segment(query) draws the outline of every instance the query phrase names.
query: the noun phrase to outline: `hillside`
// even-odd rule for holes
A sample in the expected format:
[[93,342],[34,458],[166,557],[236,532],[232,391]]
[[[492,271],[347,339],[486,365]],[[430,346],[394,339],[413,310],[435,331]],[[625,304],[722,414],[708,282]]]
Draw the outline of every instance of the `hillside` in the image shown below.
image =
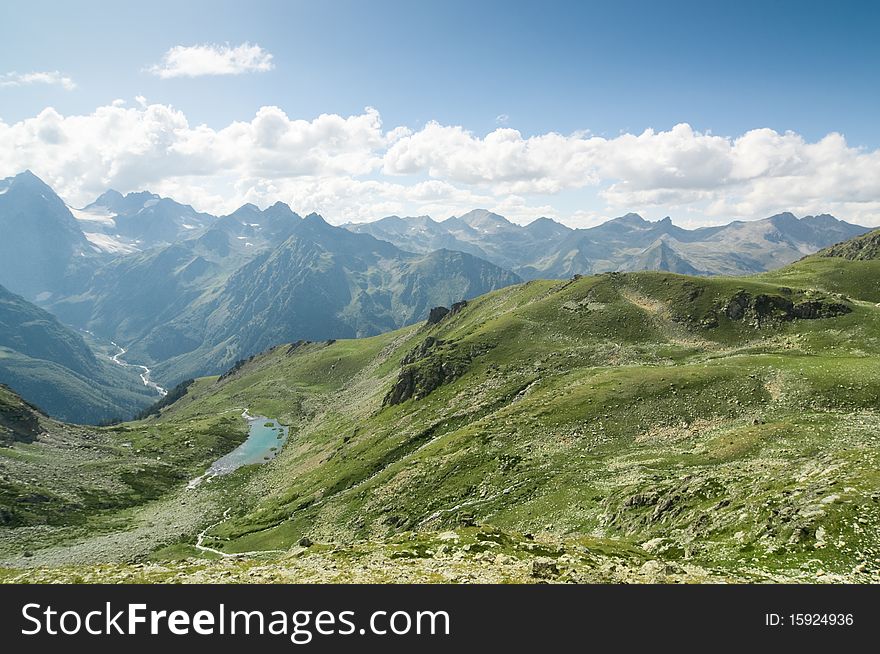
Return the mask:
[[34,441],[42,431],[40,424],[41,419],[45,417],[38,408],[24,401],[5,385],[0,385],[0,444],[8,446],[15,442],[30,443]]
[[862,236],[831,246],[803,259],[792,265],[763,274],[760,278],[776,283],[823,289],[829,292],[839,293],[871,302],[880,303],[880,250],[877,245],[880,240],[880,231],[873,231]]
[[836,257],[847,259],[853,261],[876,260],[880,259],[880,231],[873,231],[852,240],[836,244],[817,253],[818,257],[838,258]]
[[[535,281],[489,293],[432,320],[375,337],[277,346],[219,378],[201,378],[157,418],[98,432],[107,439],[132,439],[156,431],[183,439],[218,418],[232,420],[244,410],[290,424],[291,440],[268,465],[248,467],[187,490],[182,486],[135,511],[129,529],[72,533],[61,526],[49,545],[22,559],[17,529],[0,532],[6,566],[109,564],[40,571],[37,578],[214,579],[225,577],[281,581],[288,574],[328,580],[461,580],[796,581],[873,579],[880,566],[880,499],[878,488],[880,373],[880,309],[857,294],[839,295],[812,284],[792,285],[764,279],[686,277],[667,272],[613,273],[561,281]],[[159,512],[172,515],[176,529],[144,530]],[[218,558],[218,553],[244,555],[212,563],[174,561],[188,557]],[[790,268],[808,283],[811,258]],[[131,557],[154,560],[146,569],[121,565]],[[858,262],[830,258],[843,272]],[[321,565],[337,566],[340,575],[318,573]]]
[[[100,429],[61,423],[48,417],[4,386],[0,387],[0,544],[5,551],[11,546],[20,554],[54,543],[70,530],[80,534],[84,525],[98,526],[97,531],[118,528],[121,510],[153,500],[186,481],[220,452],[234,448],[243,438],[243,427],[229,417],[214,417],[190,425],[183,441],[177,428],[155,426],[131,433],[125,428]],[[109,525],[99,522],[102,514],[112,514]]]
[[136,371],[113,363],[106,356],[98,357],[79,333],[61,323],[50,314],[0,286],[0,382],[7,385],[49,414],[61,420],[92,424],[107,420],[128,418],[156,399],[156,393],[145,387]]

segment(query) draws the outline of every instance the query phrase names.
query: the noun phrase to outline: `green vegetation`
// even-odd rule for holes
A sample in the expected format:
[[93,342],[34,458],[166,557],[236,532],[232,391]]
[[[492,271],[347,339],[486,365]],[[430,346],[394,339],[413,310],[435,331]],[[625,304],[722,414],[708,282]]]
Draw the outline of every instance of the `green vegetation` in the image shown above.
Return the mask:
[[0,441],[5,447],[0,448],[0,525],[15,527],[42,525],[55,526],[85,525],[99,530],[119,525],[117,511],[153,500],[200,474],[209,463],[244,440],[246,429],[236,415],[227,414],[169,423],[145,422],[124,424],[100,429],[61,424],[39,413],[6,389],[0,388]]
[[[90,432],[109,448],[132,442],[130,457],[113,455],[114,466],[129,462],[150,473],[124,479],[133,491],[116,495],[130,516],[167,510],[185,501],[195,516],[175,539],[156,540],[149,564],[124,566],[125,556],[82,557],[80,566],[25,573],[11,569],[61,560],[62,535],[26,559],[7,546],[7,580],[39,579],[221,580],[529,581],[743,581],[876,580],[880,564],[880,309],[871,296],[880,277],[867,278],[864,261],[817,255],[775,273],[748,278],[697,278],[669,273],[613,273],[562,281],[535,281],[489,293],[439,320],[368,338],[278,346],[239,365],[225,376],[198,379],[155,419]],[[213,453],[228,450],[245,432],[242,410],[290,424],[290,440],[273,460],[185,492],[182,482],[203,472]],[[2,450],[4,475],[24,469],[52,447],[43,440]],[[77,549],[105,536],[77,532]],[[151,461],[174,478],[164,478],[145,463]],[[15,528],[0,533],[13,543]],[[36,514],[18,520],[31,525]]]
[[159,416],[162,409],[172,404],[185,395],[189,387],[194,383],[195,379],[190,379],[182,382],[169,391],[160,399],[156,402],[139,413],[136,417],[137,420],[143,420],[155,416]]

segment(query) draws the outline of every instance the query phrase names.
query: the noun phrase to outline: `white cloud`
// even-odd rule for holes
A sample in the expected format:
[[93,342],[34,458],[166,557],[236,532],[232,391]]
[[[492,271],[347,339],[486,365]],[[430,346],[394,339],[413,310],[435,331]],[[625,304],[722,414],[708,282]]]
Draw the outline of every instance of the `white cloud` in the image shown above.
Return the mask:
[[208,44],[189,46],[174,46],[165,53],[160,64],[149,67],[150,72],[164,79],[180,77],[194,77],[212,75],[235,75],[252,72],[265,72],[273,69],[272,55],[256,44],[244,43],[237,46]]
[[495,120],[496,124],[501,125],[507,125],[510,119],[509,115],[503,113],[496,116]]
[[596,184],[600,181],[594,163],[598,149],[593,140],[551,133],[525,138],[515,129],[499,128],[480,139],[460,126],[445,126],[432,121],[421,130],[398,140],[386,153],[384,159],[384,171],[389,174],[412,174],[425,173],[433,177],[471,185],[492,185],[501,190],[513,193],[554,193],[567,188],[576,188]]
[[[383,151],[401,134],[399,130],[384,131],[378,111],[367,107],[362,114],[346,117],[326,113],[311,120],[291,119],[278,107],[262,107],[250,121],[237,121],[217,130],[201,125],[191,125],[183,112],[164,104],[126,106],[114,102],[87,115],[65,116],[49,107],[34,117],[10,125],[0,121],[0,178],[30,168],[47,181],[72,205],[84,205],[108,187],[126,191],[148,188],[163,193],[173,191],[179,199],[189,201],[206,210],[229,210],[252,198],[265,201],[303,197],[295,189],[328,188],[338,190],[338,181],[367,176],[381,167]],[[277,188],[288,197],[271,197]]]
[[880,199],[880,150],[869,151],[848,145],[843,135],[833,133],[812,144],[794,132],[778,133],[769,129],[755,129],[735,138],[697,132],[684,123],[665,131],[646,130],[638,135],[625,133],[610,139],[579,133],[564,135],[551,132],[526,138],[511,128],[499,128],[481,138],[459,126],[444,126],[432,121],[422,129],[398,140],[385,154],[383,171],[390,175],[424,174],[437,179],[491,190],[495,194],[550,194],[593,186],[606,202],[606,211],[697,210],[710,219],[753,218],[784,210],[806,213],[830,211],[874,225],[880,221],[876,206]]
[[76,89],[76,83],[69,77],[62,74],[58,71],[50,71],[23,73],[13,72],[0,74],[0,87],[14,87],[38,84],[55,85],[60,86],[64,89],[69,91]]
[[522,223],[545,214],[577,227],[595,224],[603,218],[636,210],[654,218],[669,214],[678,222],[694,225],[763,217],[785,209],[800,214],[826,212],[867,225],[880,225],[880,152],[853,147],[838,133],[811,143],[796,133],[757,129],[734,138],[702,133],[683,123],[668,130],[601,138],[583,133],[524,136],[512,128],[499,128],[484,136],[434,122],[414,131],[404,126],[386,129],[377,110],[369,108],[353,116],[324,114],[308,120],[291,118],[280,107],[263,107],[248,121],[235,121],[219,129],[191,124],[184,112],[137,97],[131,105],[115,102],[84,115],[63,115],[49,107],[34,117],[11,124],[0,122],[0,178],[30,167],[74,206],[83,206],[109,187],[126,192],[147,188],[211,212],[228,212],[247,201],[263,206],[282,199],[299,212],[318,211],[334,222],[371,220],[387,214],[449,216],[482,206]]

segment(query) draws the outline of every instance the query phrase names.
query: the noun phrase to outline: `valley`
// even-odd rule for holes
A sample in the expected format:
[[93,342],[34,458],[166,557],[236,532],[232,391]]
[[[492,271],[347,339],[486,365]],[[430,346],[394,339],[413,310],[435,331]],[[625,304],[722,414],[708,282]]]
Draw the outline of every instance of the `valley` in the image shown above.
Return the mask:
[[[145,419],[104,428],[74,427],[44,417],[6,391],[2,395],[8,446],[0,449],[3,525],[0,529],[0,581],[249,582],[707,582],[876,582],[880,577],[880,436],[880,316],[875,232],[773,271],[746,277],[695,277],[666,272],[615,272],[557,280],[534,280],[493,290],[415,324],[369,337],[289,342],[271,347],[215,376],[196,378]],[[243,416],[269,416],[289,429],[289,441],[267,460],[189,484],[245,441],[249,425]]]
[[145,386],[154,390],[158,395],[163,397],[167,395],[167,391],[163,388],[151,380],[151,372],[149,368],[143,365],[131,364],[120,358],[128,351],[121,347],[114,342],[110,342],[114,347],[118,348],[119,352],[112,356],[111,360],[116,364],[123,367],[135,368],[139,370],[139,376]]
[[80,423],[110,422],[130,417],[155,400],[157,391],[144,380],[142,368],[119,365],[112,353],[118,348],[105,344],[87,332],[81,332],[63,324],[51,314],[0,286],[0,382],[9,386],[45,411],[60,419]]

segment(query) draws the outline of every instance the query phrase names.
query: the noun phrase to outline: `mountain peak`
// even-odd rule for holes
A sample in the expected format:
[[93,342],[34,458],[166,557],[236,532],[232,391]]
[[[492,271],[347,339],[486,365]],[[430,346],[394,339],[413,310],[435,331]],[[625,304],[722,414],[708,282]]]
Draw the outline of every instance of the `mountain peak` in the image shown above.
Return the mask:
[[458,217],[458,219],[471,226],[492,224],[501,225],[511,225],[512,223],[502,216],[485,209],[475,209]]
[[146,208],[148,202],[152,205],[156,204],[161,200],[160,196],[149,191],[145,191],[131,192],[124,195],[113,189],[109,189],[103,193],[85,208],[101,207],[117,213],[128,213],[137,211]]
[[303,221],[309,224],[317,225],[322,226],[329,226],[329,224],[324,220],[322,216],[315,212],[311,212],[303,218]]
[[96,198],[93,202],[91,206],[98,206],[111,207],[120,202],[124,199],[123,195],[119,192],[113,189],[109,189]]
[[114,189],[109,189],[106,191],[97,198],[97,200],[103,200],[101,199],[110,200],[122,199],[124,198],[123,194],[118,191]]
[[134,192],[129,193],[124,196],[126,200],[153,199],[158,199],[161,197],[159,195],[146,190],[142,191]]
[[821,214],[804,216],[801,220],[801,222],[817,225],[832,226],[844,223],[844,221],[842,221],[831,214],[823,213]]
[[24,181],[29,180],[36,180],[42,182],[42,180],[29,169],[25,169],[25,170],[15,176],[15,179]]
[[608,221],[610,223],[621,224],[629,226],[643,226],[649,223],[642,216],[637,213],[630,212],[624,215],[612,219]]
[[550,238],[554,236],[562,235],[572,231],[569,227],[549,217],[539,217],[522,228],[534,236],[541,238]]
[[299,220],[300,216],[295,212],[292,209],[288,204],[280,201],[278,201],[266,209],[262,214],[282,219],[294,219]]
[[27,169],[11,178],[7,178],[10,187],[17,186],[27,188],[31,188],[48,189],[54,196],[54,191],[40,178],[29,169]]
[[767,220],[775,225],[790,225],[799,223],[800,221],[792,212],[782,212],[781,213],[770,216]]
[[259,213],[260,211],[259,207],[252,203],[245,203],[235,210],[231,215],[234,215],[242,213]]

